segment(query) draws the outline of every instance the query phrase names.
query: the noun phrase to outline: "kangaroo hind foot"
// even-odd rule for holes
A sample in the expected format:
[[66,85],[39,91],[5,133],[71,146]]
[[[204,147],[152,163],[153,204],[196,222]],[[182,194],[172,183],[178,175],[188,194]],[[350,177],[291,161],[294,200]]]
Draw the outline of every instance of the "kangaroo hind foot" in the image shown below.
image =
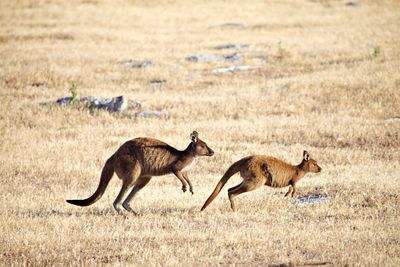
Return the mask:
[[146,177],[142,176],[136,181],[135,185],[132,190],[124,201],[122,205],[124,209],[131,213],[135,214],[133,215],[139,215],[130,207],[130,203],[137,193],[144,187],[148,184],[151,179],[151,177]]
[[[121,202],[124,198],[129,189],[133,186],[140,175],[141,169],[140,171],[140,166],[137,160],[131,156],[126,155],[121,157],[117,159],[115,166],[115,170],[118,176],[122,181],[122,186],[120,191],[113,204],[114,208],[120,215],[124,214],[124,210],[121,207]],[[129,210],[127,208],[123,207],[125,210]]]

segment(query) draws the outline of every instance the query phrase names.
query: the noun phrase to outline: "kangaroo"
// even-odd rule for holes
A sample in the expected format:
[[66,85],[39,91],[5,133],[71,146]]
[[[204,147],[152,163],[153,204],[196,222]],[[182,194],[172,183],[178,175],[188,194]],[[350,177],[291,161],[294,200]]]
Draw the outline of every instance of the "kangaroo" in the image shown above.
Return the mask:
[[160,176],[172,173],[179,179],[182,184],[182,191],[186,192],[188,183],[190,192],[193,194],[193,188],[191,183],[186,174],[182,173],[183,169],[192,163],[195,157],[200,156],[212,156],[215,152],[203,141],[199,139],[197,131],[193,131],[190,136],[191,142],[184,151],[178,150],[161,141],[151,138],[136,138],[125,143],[107,160],[101,174],[99,186],[92,196],[83,200],[67,200],[68,203],[80,206],[88,206],[94,203],[101,198],[114,173],[122,180],[122,187],[118,195],[113,204],[113,206],[118,213],[122,215],[121,202],[128,190],[133,186],[132,190],[122,204],[122,207],[129,212],[136,214],[130,206],[130,202],[134,197],[143,187],[147,185],[153,176]]
[[303,151],[303,160],[299,165],[295,166],[276,158],[259,155],[245,157],[231,165],[218,183],[216,187],[201,209],[202,211],[214,200],[230,177],[239,172],[244,181],[238,185],[233,187],[228,190],[228,195],[231,205],[232,210],[236,212],[236,207],[234,199],[240,194],[254,190],[264,185],[275,187],[285,187],[289,185],[291,186],[285,197],[291,194],[292,198],[296,190],[296,184],[306,173],[310,172],[317,173],[321,171],[321,168],[314,159],[311,159],[308,151]]

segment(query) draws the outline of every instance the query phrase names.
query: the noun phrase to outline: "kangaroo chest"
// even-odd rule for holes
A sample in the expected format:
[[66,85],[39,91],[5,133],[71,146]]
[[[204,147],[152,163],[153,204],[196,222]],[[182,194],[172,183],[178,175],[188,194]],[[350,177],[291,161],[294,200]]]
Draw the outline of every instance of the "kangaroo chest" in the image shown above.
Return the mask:
[[196,160],[196,158],[194,158],[189,162],[185,162],[187,163],[183,166],[182,170],[188,173],[192,172],[194,164],[195,164]]

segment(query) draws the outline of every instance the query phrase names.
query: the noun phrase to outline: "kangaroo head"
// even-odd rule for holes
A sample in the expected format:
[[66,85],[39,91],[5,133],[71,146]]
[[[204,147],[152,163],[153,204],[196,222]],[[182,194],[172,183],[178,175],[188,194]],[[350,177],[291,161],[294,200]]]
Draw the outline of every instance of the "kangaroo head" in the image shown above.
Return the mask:
[[198,137],[198,135],[197,131],[193,131],[190,136],[192,144],[192,147],[196,156],[211,156],[215,153],[214,152],[211,148],[209,148],[207,144]]
[[303,154],[303,159],[301,165],[303,170],[307,172],[310,172],[317,173],[321,171],[321,167],[317,164],[317,161],[311,158],[309,153],[306,151],[304,151]]

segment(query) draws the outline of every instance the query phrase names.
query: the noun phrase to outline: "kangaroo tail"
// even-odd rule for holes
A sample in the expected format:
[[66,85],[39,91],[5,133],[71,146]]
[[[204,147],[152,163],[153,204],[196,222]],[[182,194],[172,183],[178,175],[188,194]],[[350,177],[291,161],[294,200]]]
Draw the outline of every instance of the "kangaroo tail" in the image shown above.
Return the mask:
[[114,164],[114,156],[111,156],[106,162],[101,174],[101,177],[99,185],[97,189],[93,195],[86,199],[80,200],[66,200],[68,203],[79,206],[88,206],[94,203],[101,198],[114,173],[113,162]]
[[243,160],[239,160],[230,166],[218,183],[215,188],[214,190],[201,209],[202,212],[216,197],[219,194],[223,187],[230,178],[232,176],[238,172],[243,162]]

